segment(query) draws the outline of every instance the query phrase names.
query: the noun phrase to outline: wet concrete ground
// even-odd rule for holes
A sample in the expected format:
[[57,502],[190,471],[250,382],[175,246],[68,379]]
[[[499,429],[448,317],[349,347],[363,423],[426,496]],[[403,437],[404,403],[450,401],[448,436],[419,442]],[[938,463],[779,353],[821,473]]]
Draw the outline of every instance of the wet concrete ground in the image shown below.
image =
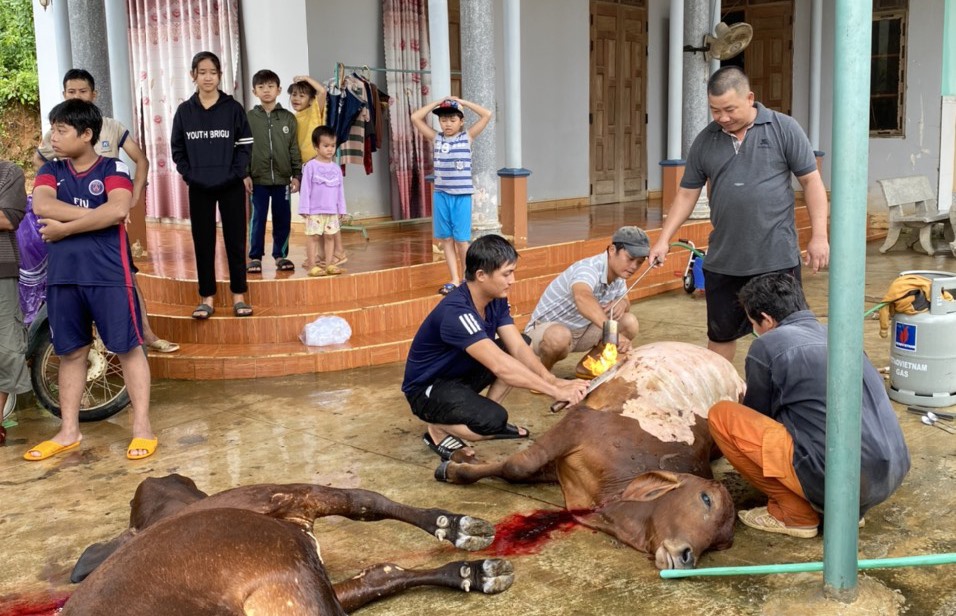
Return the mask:
[[[403,365],[300,377],[224,382],[159,381],[152,386],[152,419],[161,443],[156,456],[139,462],[126,461],[124,451],[130,435],[126,411],[108,421],[85,425],[81,451],[31,464],[20,459],[28,446],[56,432],[56,418],[31,407],[18,412],[19,426],[10,429],[6,446],[0,449],[0,537],[3,557],[0,569],[0,607],[21,596],[39,600],[69,590],[68,574],[85,546],[114,536],[127,526],[130,498],[141,479],[175,472],[189,476],[207,493],[258,482],[305,482],[370,489],[406,503],[463,512],[497,522],[511,514],[561,508],[562,500],[558,486],[518,486],[490,480],[469,487],[438,484],[431,475],[439,459],[421,444],[422,424],[411,415],[399,389]],[[808,601],[822,589],[822,574],[661,580],[649,559],[604,535],[581,528],[553,536],[536,554],[513,557],[517,580],[508,592],[492,597],[435,589],[416,590],[362,609],[361,614],[479,613],[493,615],[608,615],[657,614],[732,615],[808,613]],[[900,490],[887,502],[870,511],[860,535],[861,559],[956,552],[956,530],[953,525],[956,436],[927,426],[895,404],[911,451],[913,468]],[[435,567],[448,561],[475,558],[398,522],[360,523],[329,517],[315,524],[330,577],[340,581],[372,563],[393,562],[406,567]],[[956,596],[951,582],[956,566],[871,570],[861,586],[868,598],[873,588],[891,597],[852,611],[814,604],[814,613],[896,613],[896,601],[908,615],[956,615]],[[733,548],[704,555],[701,567],[821,561],[823,539],[802,540],[755,531],[739,524]],[[679,340],[704,344],[704,301],[676,292],[637,303],[633,310],[641,321],[640,342]],[[925,257],[903,249],[879,256],[876,243],[868,245],[867,308],[878,302],[897,272],[908,269],[956,270],[952,256]],[[517,390],[505,401],[513,420],[540,435],[559,419],[547,411],[548,399]],[[739,508],[760,505],[763,500],[722,461],[715,468],[728,485]],[[889,340],[879,338],[877,321],[864,322],[866,350],[877,367],[888,365]],[[804,277],[812,309],[826,316],[827,274]],[[526,444],[511,440],[479,444],[482,456],[504,455]],[[576,355],[556,367],[559,375],[571,375]],[[734,364],[742,371],[747,341],[743,341]]]

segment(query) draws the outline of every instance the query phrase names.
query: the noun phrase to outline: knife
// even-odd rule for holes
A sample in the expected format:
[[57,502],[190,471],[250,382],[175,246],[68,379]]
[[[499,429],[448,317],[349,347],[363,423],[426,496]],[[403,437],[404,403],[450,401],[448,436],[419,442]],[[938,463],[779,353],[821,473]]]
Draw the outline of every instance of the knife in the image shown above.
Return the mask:
[[[594,390],[599,386],[611,378],[617,371],[624,361],[619,361],[611,367],[605,372],[591,380],[585,392],[585,398]],[[554,403],[550,406],[550,412],[558,412],[568,406],[568,401],[561,400]]]

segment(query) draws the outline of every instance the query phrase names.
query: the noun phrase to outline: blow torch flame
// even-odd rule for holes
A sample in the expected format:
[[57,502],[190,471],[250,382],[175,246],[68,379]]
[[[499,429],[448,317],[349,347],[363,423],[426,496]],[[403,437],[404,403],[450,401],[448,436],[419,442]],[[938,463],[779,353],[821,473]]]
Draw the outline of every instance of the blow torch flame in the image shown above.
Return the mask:
[[592,375],[596,377],[602,374],[616,364],[618,356],[617,345],[608,342],[605,346],[601,354],[595,359],[589,355],[582,361],[582,366],[589,371]]

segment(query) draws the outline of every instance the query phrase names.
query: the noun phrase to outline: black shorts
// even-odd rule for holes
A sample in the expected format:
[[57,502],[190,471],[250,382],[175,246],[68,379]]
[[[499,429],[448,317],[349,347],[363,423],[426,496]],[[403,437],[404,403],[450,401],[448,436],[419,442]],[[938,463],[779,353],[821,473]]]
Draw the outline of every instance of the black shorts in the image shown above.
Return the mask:
[[[508,416],[507,410],[500,404],[479,393],[496,381],[495,375],[480,363],[464,376],[450,379],[437,379],[429,386],[406,395],[413,414],[427,423],[447,425],[465,424],[472,432],[481,435],[499,434],[505,432]],[[504,351],[503,341],[499,338],[494,342]],[[526,344],[530,344],[531,339],[522,333],[522,338]]]
[[496,434],[504,432],[509,415],[502,405],[480,394],[480,392],[493,383],[496,377],[491,371],[479,364],[473,371],[461,377],[450,379],[438,379],[429,386],[407,396],[413,414],[427,423],[450,425],[464,424],[475,433],[482,435]]
[[[753,332],[752,326],[738,300],[738,293],[748,281],[762,274],[756,274],[749,276],[732,276],[708,271],[705,267],[704,272],[707,315],[707,335],[709,340],[716,343],[732,342]],[[799,263],[795,267],[768,273],[788,273],[795,277],[799,283],[801,279],[801,267]]]

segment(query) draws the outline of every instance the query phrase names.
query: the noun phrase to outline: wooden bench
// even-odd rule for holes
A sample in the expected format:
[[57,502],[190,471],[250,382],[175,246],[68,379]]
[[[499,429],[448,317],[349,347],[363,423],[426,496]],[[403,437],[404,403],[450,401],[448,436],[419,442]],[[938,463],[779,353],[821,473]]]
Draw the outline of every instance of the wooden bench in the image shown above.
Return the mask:
[[896,244],[904,227],[919,229],[919,238],[918,242],[926,253],[932,255],[938,252],[950,252],[950,245],[934,245],[931,236],[932,228],[935,223],[942,223],[944,227],[944,236],[949,243],[955,239],[953,225],[950,219],[950,211],[940,212],[937,208],[937,198],[926,176],[911,176],[878,180],[889,209],[889,224],[887,238],[879,250],[884,254]]

